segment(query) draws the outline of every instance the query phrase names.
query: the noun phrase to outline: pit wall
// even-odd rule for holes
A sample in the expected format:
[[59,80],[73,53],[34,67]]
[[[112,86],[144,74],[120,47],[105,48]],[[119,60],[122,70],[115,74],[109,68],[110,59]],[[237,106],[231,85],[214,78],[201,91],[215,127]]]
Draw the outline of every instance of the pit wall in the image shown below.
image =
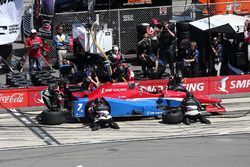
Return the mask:
[[[190,78],[185,79],[185,85],[187,89],[195,94],[201,95],[228,94],[245,93],[250,92],[250,75],[229,75],[231,76],[212,77]],[[38,87],[20,88],[16,88],[6,89],[0,90],[0,108],[18,108],[27,107],[44,106],[44,104],[41,95],[42,91],[47,87],[45,86],[36,86]],[[134,81],[145,87],[150,91],[157,87],[161,89],[166,89],[166,85],[169,80],[146,80],[142,81]]]

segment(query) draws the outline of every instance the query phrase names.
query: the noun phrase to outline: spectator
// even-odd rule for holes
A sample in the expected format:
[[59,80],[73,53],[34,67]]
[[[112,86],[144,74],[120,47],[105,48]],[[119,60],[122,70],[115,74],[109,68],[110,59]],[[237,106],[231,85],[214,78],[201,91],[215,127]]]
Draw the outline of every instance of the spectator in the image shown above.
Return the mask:
[[29,60],[29,73],[31,76],[33,72],[33,68],[35,62],[36,64],[37,70],[40,71],[42,70],[41,65],[41,47],[43,47],[43,43],[40,37],[37,36],[37,32],[36,29],[32,29],[31,31],[31,35],[26,39],[25,44],[26,48],[28,48]]
[[189,52],[191,47],[191,42],[189,38],[186,38],[182,39],[179,45],[178,50],[178,63],[176,67],[176,71],[182,71],[184,75],[185,71],[184,67],[184,63],[183,59],[187,57],[188,57]]
[[146,29],[147,33],[149,36],[151,40],[152,53],[156,55],[157,57],[158,55],[158,50],[159,44],[158,39],[157,37],[159,32],[159,28],[157,26],[159,25],[158,21],[154,18],[152,18],[151,21],[150,25],[147,29],[147,31]]
[[144,37],[141,41],[138,42],[138,57],[142,66],[142,71],[143,77],[146,77],[147,65],[147,61],[146,59],[147,55],[151,55],[152,54],[151,47],[151,41],[148,34],[146,33],[145,32]]
[[60,26],[57,28],[57,32],[55,36],[54,37],[53,42],[56,48],[58,63],[60,69],[61,65],[63,65],[63,60],[66,56],[67,52],[67,47],[69,43],[69,37],[68,35],[63,33],[63,28],[64,27]]
[[223,57],[223,47],[220,42],[220,40],[216,37],[214,37],[213,40],[211,47],[212,48],[212,52],[214,56],[214,67],[216,72],[216,76],[220,76],[221,68]]
[[244,39],[246,43],[250,44],[250,20],[246,20],[245,22],[244,29]]
[[167,61],[169,64],[170,72],[172,76],[174,73],[174,52],[175,47],[173,46],[174,44],[175,36],[174,27],[172,26],[170,26],[169,22],[163,22],[162,25],[163,26],[160,31],[159,36],[159,40],[160,52],[159,56],[162,61],[163,61],[165,65]]
[[191,73],[192,77],[197,77],[199,73],[199,52],[197,48],[198,46],[197,47],[197,42],[193,41],[192,43],[191,41],[191,57],[190,61],[191,65]]
[[192,72],[191,63],[193,58],[192,56],[191,41],[188,39],[183,39],[180,44],[179,50],[180,56],[181,56],[183,61],[183,65],[182,70],[184,77],[192,77]]

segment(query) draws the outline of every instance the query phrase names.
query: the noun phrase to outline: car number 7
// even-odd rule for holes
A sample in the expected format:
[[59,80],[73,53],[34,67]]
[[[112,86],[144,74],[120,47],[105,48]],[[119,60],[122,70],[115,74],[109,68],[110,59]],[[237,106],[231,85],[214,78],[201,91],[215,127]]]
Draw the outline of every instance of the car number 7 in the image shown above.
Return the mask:
[[77,111],[81,111],[79,112],[83,111],[81,110],[83,106],[83,104],[82,103],[78,103],[78,106]]

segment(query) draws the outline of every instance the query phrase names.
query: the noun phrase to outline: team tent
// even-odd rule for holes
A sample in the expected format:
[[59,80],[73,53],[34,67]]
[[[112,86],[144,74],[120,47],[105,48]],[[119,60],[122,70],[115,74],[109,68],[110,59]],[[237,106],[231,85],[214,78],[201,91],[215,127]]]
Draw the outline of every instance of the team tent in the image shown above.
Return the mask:
[[249,19],[250,18],[238,15],[231,14],[228,14],[224,15],[214,15],[210,17],[205,18],[191,22],[189,24],[203,31],[209,31],[217,33],[243,33],[244,29],[244,24],[247,19]]

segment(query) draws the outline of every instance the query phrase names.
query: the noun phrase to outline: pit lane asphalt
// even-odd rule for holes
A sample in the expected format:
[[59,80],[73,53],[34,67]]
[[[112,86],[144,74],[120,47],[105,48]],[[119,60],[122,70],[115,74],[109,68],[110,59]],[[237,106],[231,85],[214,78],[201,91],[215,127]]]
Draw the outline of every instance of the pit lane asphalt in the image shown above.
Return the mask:
[[188,126],[183,124],[171,125],[162,124],[160,119],[155,119],[151,118],[138,120],[120,121],[118,123],[121,129],[117,130],[107,128],[92,132],[88,126],[80,123],[66,123],[59,125],[41,125],[37,123],[36,117],[45,107],[35,108],[25,108],[18,110],[14,110],[10,113],[3,109],[0,110],[0,150],[13,149],[27,148],[70,145],[86,144],[128,141],[147,140],[151,139],[176,138],[206,136],[228,135],[237,134],[250,134],[250,114],[242,116],[249,111],[250,98],[246,97],[242,98],[238,97],[236,98],[224,98],[222,104],[227,108],[228,112],[222,115],[213,116],[209,116],[209,118],[212,123],[211,125],[201,124],[197,122]]

